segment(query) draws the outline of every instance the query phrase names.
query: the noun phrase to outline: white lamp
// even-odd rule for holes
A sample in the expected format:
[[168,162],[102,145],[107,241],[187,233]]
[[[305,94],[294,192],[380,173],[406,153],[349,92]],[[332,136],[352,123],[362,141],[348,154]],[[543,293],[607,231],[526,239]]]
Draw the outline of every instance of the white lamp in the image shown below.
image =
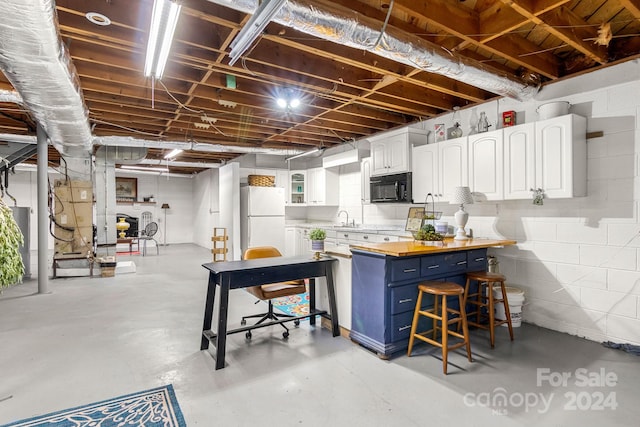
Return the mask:
[[468,213],[464,211],[464,204],[473,204],[474,202],[471,191],[470,191],[469,187],[464,186],[455,187],[450,204],[457,204],[461,208],[454,215],[455,223],[456,221],[457,231],[454,240],[464,240],[468,239],[465,229],[468,219]]

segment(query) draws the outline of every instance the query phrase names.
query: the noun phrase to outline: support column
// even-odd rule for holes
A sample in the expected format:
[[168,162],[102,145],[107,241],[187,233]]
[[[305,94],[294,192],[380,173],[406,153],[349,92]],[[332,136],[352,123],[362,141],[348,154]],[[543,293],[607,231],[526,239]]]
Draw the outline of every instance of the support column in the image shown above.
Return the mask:
[[49,252],[48,243],[48,154],[47,134],[39,123],[37,126],[37,212],[38,234],[38,294],[49,293],[48,284],[48,256]]

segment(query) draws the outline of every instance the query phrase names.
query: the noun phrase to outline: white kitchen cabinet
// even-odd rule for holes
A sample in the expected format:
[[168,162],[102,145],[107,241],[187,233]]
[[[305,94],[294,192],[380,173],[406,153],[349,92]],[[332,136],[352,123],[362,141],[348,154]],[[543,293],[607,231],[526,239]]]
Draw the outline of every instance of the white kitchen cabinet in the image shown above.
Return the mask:
[[297,255],[296,247],[297,245],[297,227],[285,227],[285,251],[284,256],[293,256]]
[[284,188],[286,189],[288,188],[289,176],[289,171],[285,169],[279,169],[275,170],[275,186],[280,188]]
[[337,206],[339,203],[339,173],[320,167],[307,170],[307,187],[308,191],[307,198],[307,205],[312,206]]
[[476,201],[489,200],[503,200],[504,196],[503,179],[504,175],[503,152],[503,130],[499,129],[491,132],[486,132],[472,135],[468,137],[469,162],[469,186],[473,194]]
[[441,196],[439,188],[439,143],[418,146],[414,146],[412,150],[412,194],[414,203],[423,203],[430,192],[433,196],[435,201],[439,201]]
[[439,189],[438,193],[443,195],[436,201],[445,202],[450,200],[456,187],[461,186],[468,186],[468,142],[466,137],[439,142]]
[[586,195],[586,167],[587,161],[586,150],[586,118],[571,114],[563,116],[504,129],[504,177],[505,199],[528,199],[533,197],[532,189],[542,189],[546,198],[568,198]]
[[306,255],[311,250],[311,246],[310,241],[308,236],[309,230],[305,228],[296,228],[296,240],[295,255]]
[[509,127],[503,129],[504,152],[504,198],[508,200],[526,199],[532,197],[531,189],[536,188],[535,165],[535,123],[527,123],[525,124]]
[[370,204],[371,202],[370,190],[371,164],[371,157],[366,157],[361,160],[360,168],[361,174],[361,199],[363,204]]
[[536,188],[541,188],[546,198],[567,198],[586,195],[587,173],[586,118],[571,114],[542,121],[536,122],[535,127],[535,154]]
[[290,206],[305,206],[307,201],[307,180],[306,171],[302,170],[293,170],[289,172],[289,196]]
[[398,130],[382,134],[369,138],[371,151],[371,176],[376,176],[407,172],[410,172],[410,151],[411,145],[420,145],[426,143],[427,132],[423,130],[406,127]]

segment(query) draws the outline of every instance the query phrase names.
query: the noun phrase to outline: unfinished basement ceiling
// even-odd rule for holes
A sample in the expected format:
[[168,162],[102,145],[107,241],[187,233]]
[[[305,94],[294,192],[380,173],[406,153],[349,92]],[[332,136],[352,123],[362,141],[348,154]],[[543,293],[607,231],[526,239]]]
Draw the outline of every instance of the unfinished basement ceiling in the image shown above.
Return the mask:
[[[299,150],[332,146],[450,111],[455,107],[481,103],[499,95],[441,75],[428,72],[358,49],[348,47],[272,22],[263,34],[234,66],[229,66],[229,45],[250,15],[204,0],[182,0],[182,12],[162,82],[155,85],[142,73],[153,0],[58,0],[56,4],[60,36],[72,56],[95,136],[125,136],[140,139]],[[330,9],[359,22],[371,21],[381,29],[389,12],[387,31],[422,38],[447,53],[478,65],[490,73],[528,84],[542,83],[635,57],[640,53],[640,0],[394,0],[344,0],[296,1],[320,11]],[[0,103],[0,134],[35,135],[33,116],[12,103]],[[186,150],[176,159],[182,162],[225,162],[241,154],[232,152],[207,153]],[[285,90],[302,96],[302,106],[290,112],[277,108],[275,98]],[[95,25],[84,16],[91,11],[109,17],[111,25]],[[161,159],[169,150],[151,148],[148,158]],[[0,74],[0,90],[14,90],[8,80]],[[202,169],[171,167],[172,172],[193,173]],[[58,158],[52,150],[52,162]]]

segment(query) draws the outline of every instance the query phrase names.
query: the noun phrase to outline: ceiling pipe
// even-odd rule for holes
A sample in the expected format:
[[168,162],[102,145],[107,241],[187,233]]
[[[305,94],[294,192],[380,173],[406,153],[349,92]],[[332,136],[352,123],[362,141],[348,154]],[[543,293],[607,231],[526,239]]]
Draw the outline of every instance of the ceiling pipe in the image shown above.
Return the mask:
[[204,168],[212,169],[221,167],[224,164],[220,163],[214,163],[177,161],[173,160],[170,161],[158,159],[144,159],[140,161],[137,164],[158,166],[168,167],[166,166],[175,167]]
[[[442,75],[488,91],[492,93],[524,101],[532,99],[539,89],[525,84],[514,77],[488,68],[481,63],[446,50],[419,37],[388,25],[381,36],[381,26],[379,22],[363,15],[326,4],[307,4],[289,0],[272,19],[272,21],[316,37],[354,48],[364,50],[397,62],[428,72]],[[257,9],[259,4],[258,0],[207,0],[210,2],[252,15]]]
[[88,117],[88,112],[83,99],[76,69],[67,50],[60,37],[54,0],[1,0],[0,5],[0,40],[4,41],[0,51],[0,68],[12,85],[22,97],[24,107],[28,108],[35,120],[45,131],[50,141],[59,152],[68,157],[89,157],[92,146],[92,137]]

